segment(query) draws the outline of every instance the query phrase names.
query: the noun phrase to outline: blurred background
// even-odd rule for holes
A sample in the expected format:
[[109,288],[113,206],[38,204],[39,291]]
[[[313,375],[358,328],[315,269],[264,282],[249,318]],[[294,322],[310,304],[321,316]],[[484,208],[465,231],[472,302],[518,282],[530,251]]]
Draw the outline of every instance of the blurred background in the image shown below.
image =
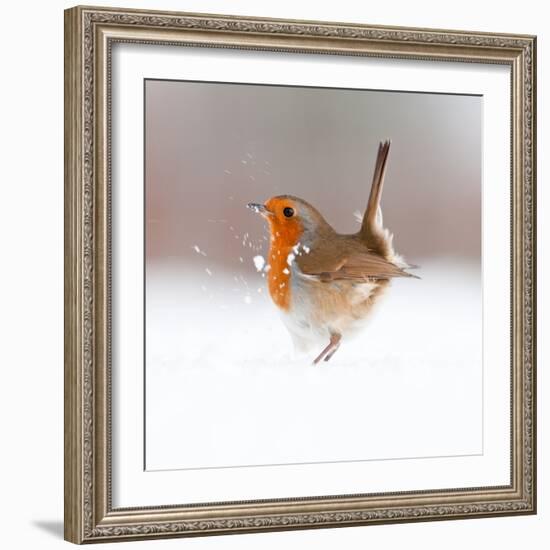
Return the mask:
[[[239,261],[252,247],[260,247],[265,232],[262,220],[244,207],[248,201],[260,202],[276,194],[291,193],[310,201],[339,232],[354,232],[359,228],[353,211],[363,211],[367,201],[378,142],[389,137],[392,141],[382,205],[385,225],[395,234],[396,249],[414,264],[433,257],[453,257],[475,263],[480,263],[481,223],[481,97],[397,92],[147,80],[146,87],[146,251],[148,264],[170,259],[240,270],[254,270],[253,263]],[[194,247],[207,254],[208,261]]]

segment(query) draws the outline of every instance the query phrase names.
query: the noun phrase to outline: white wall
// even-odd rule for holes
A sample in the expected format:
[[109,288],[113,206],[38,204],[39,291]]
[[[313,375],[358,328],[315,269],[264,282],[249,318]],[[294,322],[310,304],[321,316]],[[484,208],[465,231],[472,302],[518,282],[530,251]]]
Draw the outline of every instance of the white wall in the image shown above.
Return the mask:
[[[62,541],[62,229],[63,9],[73,3],[53,0],[48,2],[7,3],[2,10],[2,75],[0,113],[2,184],[0,195],[0,241],[2,256],[0,276],[1,366],[3,377],[0,392],[0,515],[2,519],[2,546],[13,548],[67,548]],[[539,515],[535,516],[266,534],[155,542],[133,543],[132,548],[172,547],[201,548],[299,548],[313,545],[317,548],[419,548],[426,549],[478,547],[486,541],[499,548],[544,548],[542,539],[550,533],[549,486],[543,463],[549,435],[543,433],[549,412],[544,400],[549,390],[544,370],[545,357],[541,336],[539,344]],[[396,0],[388,2],[270,0],[259,3],[249,0],[126,1],[120,0],[107,5],[365,23],[537,34],[539,38],[539,101],[548,87],[548,73],[542,70],[550,49],[547,19],[540,2],[526,0],[522,2],[465,0],[451,5],[445,2]],[[547,274],[548,260],[542,253],[543,235],[549,229],[543,215],[548,201],[548,186],[539,186],[539,281]],[[542,100],[539,106],[539,182],[546,180],[542,164],[550,130],[547,106]],[[539,335],[548,331],[543,312],[539,311]],[[548,293],[539,288],[539,310]]]

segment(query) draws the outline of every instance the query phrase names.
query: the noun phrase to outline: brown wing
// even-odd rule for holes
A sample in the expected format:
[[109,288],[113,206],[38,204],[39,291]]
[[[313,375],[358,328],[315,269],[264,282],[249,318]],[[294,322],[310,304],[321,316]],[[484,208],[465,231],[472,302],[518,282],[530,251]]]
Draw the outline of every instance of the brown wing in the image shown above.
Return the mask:
[[363,244],[349,238],[334,246],[323,246],[313,247],[309,254],[303,254],[297,257],[296,261],[300,269],[304,274],[316,277],[322,281],[349,280],[364,281],[370,279],[389,279],[395,277],[415,277],[377,254],[369,251]]

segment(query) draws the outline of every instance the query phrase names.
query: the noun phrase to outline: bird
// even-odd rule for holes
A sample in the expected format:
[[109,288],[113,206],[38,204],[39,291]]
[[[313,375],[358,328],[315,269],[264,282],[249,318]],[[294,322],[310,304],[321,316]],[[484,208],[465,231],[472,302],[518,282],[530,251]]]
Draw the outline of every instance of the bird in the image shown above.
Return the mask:
[[359,230],[353,234],[340,234],[329,224],[318,210],[307,201],[294,195],[276,195],[264,203],[250,202],[246,206],[267,220],[270,235],[269,249],[265,266],[268,288],[271,299],[280,312],[297,351],[306,351],[315,345],[325,345],[312,362],[316,366],[321,360],[329,361],[340,347],[341,343],[359,332],[394,278],[420,278],[406,270],[418,267],[409,264],[393,248],[393,235],[384,226],[380,204],[391,141],[387,140],[379,143],[372,182],[367,204]]

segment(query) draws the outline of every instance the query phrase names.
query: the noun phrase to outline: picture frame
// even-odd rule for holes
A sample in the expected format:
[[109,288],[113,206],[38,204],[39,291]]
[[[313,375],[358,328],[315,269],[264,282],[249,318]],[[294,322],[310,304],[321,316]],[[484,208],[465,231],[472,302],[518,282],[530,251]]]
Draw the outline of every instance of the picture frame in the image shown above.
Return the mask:
[[[536,513],[536,36],[390,27],[92,7],[81,6],[65,10],[65,391],[65,539],[75,543],[105,542],[175,537],[487,517]],[[113,443],[122,430],[113,424],[117,396],[113,389],[113,346],[113,294],[112,267],[121,248],[113,248],[112,234],[118,212],[113,207],[114,166],[119,159],[112,159],[113,87],[121,83],[113,75],[113,49],[117,44],[233,51],[327,57],[335,62],[352,58],[504,67],[509,71],[510,177],[509,232],[501,237],[509,243],[509,293],[504,301],[510,305],[508,378],[509,484],[431,489],[430,485],[412,490],[351,491],[345,493],[231,500],[220,496],[201,503],[190,500],[160,502],[149,505],[114,506],[113,491],[118,475],[113,466]]]

